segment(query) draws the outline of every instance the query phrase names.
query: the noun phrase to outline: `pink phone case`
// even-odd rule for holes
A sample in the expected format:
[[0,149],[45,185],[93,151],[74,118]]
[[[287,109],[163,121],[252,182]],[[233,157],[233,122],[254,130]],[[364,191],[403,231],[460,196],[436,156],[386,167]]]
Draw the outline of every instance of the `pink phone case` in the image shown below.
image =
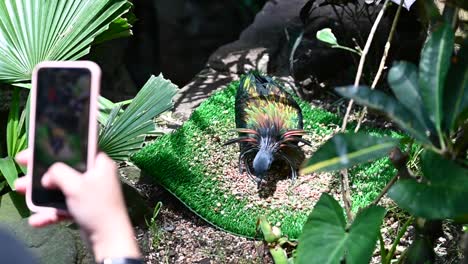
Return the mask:
[[39,206],[33,204],[31,197],[32,185],[32,173],[34,164],[34,152],[36,105],[37,99],[37,84],[38,70],[42,68],[85,68],[90,70],[91,74],[91,94],[89,108],[88,148],[87,153],[87,169],[92,168],[93,167],[97,149],[97,136],[98,126],[97,122],[98,108],[98,99],[101,75],[101,69],[97,64],[91,61],[47,61],[37,64],[33,71],[32,80],[32,85],[30,103],[29,139],[28,142],[29,149],[32,156],[29,161],[27,171],[29,179],[29,185],[26,192],[26,200],[28,208],[32,211],[35,212],[47,210],[52,210],[61,213],[67,213],[62,210],[56,208]]

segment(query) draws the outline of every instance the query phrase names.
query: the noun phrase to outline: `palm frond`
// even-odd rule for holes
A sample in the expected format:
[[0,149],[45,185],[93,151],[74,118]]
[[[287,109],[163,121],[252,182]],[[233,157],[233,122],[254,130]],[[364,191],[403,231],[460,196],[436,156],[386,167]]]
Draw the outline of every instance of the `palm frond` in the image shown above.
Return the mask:
[[[32,71],[36,64],[45,60],[76,60],[89,53],[91,45],[96,37],[108,30],[110,24],[116,21],[128,30],[129,28],[124,21],[118,19],[123,15],[128,12],[132,4],[126,0],[2,0],[0,6],[0,81],[11,83],[30,80]],[[105,40],[115,37],[114,30],[106,36]],[[118,32],[121,36],[125,34]]]
[[[119,106],[125,106],[131,103],[132,99],[119,102],[115,103],[106,98],[102,96],[99,96],[98,101],[98,105],[99,111],[98,120],[99,124],[104,125],[106,124],[113,109]],[[123,109],[120,109],[118,113],[119,114],[123,113]]]
[[99,143],[100,150],[106,153],[115,160],[125,160],[133,153],[140,149],[144,142],[146,135],[154,131],[155,126],[153,122],[153,118],[170,109],[173,105],[172,99],[177,90],[177,86],[173,84],[168,80],[164,79],[162,75],[157,76],[159,77],[152,76],[128,106],[123,113],[119,114],[122,105],[120,104],[113,108],[100,132]]

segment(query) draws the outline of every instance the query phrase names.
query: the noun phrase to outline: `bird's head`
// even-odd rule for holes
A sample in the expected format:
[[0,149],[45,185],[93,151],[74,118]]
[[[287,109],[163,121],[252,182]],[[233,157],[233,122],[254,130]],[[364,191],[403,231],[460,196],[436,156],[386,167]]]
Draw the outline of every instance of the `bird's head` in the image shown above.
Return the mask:
[[253,168],[255,172],[255,176],[257,177],[258,181],[258,186],[265,177],[274,159],[272,151],[267,149],[260,149],[256,155],[253,161]]

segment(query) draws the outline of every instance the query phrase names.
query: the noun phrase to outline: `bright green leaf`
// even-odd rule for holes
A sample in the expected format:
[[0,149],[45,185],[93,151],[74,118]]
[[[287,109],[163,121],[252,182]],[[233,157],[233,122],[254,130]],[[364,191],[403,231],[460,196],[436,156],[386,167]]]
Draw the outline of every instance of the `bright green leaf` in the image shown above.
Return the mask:
[[70,0],[5,0],[0,2],[0,80],[12,83],[30,80],[33,67],[38,63],[45,60],[76,60],[89,53],[90,47],[96,37],[107,30],[110,24],[129,11],[131,4],[126,0],[98,0],[92,1]]
[[17,145],[19,130],[18,132],[19,124],[19,118],[20,120],[19,112],[19,107],[20,99],[19,88],[14,88],[11,103],[7,124],[7,131],[6,135],[7,139],[7,150],[8,156],[13,156],[17,153],[14,153]]
[[445,127],[451,130],[456,128],[457,119],[461,121],[466,118],[459,116],[468,108],[468,37],[464,42],[459,52],[451,66],[447,78],[447,80],[444,92],[444,111]]
[[31,93],[29,93],[28,96],[25,107],[24,111],[25,119],[25,132],[26,138],[25,149],[27,146],[28,142],[28,137],[30,121],[30,101]]
[[133,153],[140,149],[145,140],[145,136],[153,131],[155,127],[153,122],[153,118],[173,107],[172,99],[177,91],[177,87],[161,75],[157,77],[152,76],[128,106],[122,114],[118,114],[121,109],[122,104],[117,104],[110,113],[107,121],[102,128],[99,137],[99,148],[115,160],[125,160]]
[[286,250],[281,247],[280,245],[276,245],[274,248],[270,248],[270,253],[273,259],[275,264],[288,264],[289,262],[287,255]]
[[324,28],[324,29],[317,31],[316,35],[317,39],[321,41],[329,44],[333,46],[334,45],[338,45],[337,40],[330,28]]
[[347,230],[343,210],[335,199],[328,194],[323,193],[313,210],[304,226],[302,234],[299,239],[299,245],[297,251],[297,258],[295,263],[302,264],[330,264],[340,263],[343,259],[347,264],[369,263],[371,257],[380,231],[380,226],[385,213],[385,209],[378,206],[371,206],[359,212],[351,225]]
[[402,208],[408,211],[413,215],[429,219],[440,219],[451,218],[468,213],[468,203],[465,202],[468,195],[468,170],[460,166],[453,161],[444,159],[439,155],[430,151],[426,151],[421,158],[423,176],[423,180],[419,181],[412,179],[403,179],[398,181],[389,191],[388,195]]
[[[133,100],[128,100],[116,103],[114,103],[106,98],[102,96],[99,96],[98,101],[99,114],[98,117],[98,122],[103,125],[107,123],[110,114],[113,108],[117,106],[125,106],[131,103],[132,101]],[[121,109],[118,114],[124,113],[123,112],[123,110]]]
[[348,86],[346,87],[339,87],[335,89],[337,93],[343,96],[354,100],[361,105],[369,106],[368,107],[385,113],[405,131],[423,144],[430,145],[433,143],[429,140],[430,132],[426,130],[424,125],[403,105],[393,98],[378,90],[372,90],[365,86]]
[[389,151],[398,144],[398,140],[387,137],[375,137],[365,133],[359,132],[361,133],[345,134],[337,134],[317,150],[310,159],[306,160],[302,166],[301,173],[305,174],[318,171],[328,171],[337,170],[350,167],[362,163],[377,159],[388,155]]
[[5,157],[7,158],[0,159],[0,171],[3,175],[7,181],[7,182],[12,190],[15,190],[14,183],[14,182],[18,177],[18,175],[15,162],[12,157]]
[[451,55],[452,55],[454,40],[454,33],[450,25],[443,23],[440,27],[429,36],[428,40],[423,49],[421,56],[419,67],[419,84],[422,100],[429,117],[435,126],[440,138],[441,136],[441,123],[443,116],[443,91],[447,74],[449,69]]
[[132,13],[134,12],[129,12],[124,16],[126,17],[120,17],[113,21],[109,26],[108,30],[105,31],[95,38],[93,45],[94,44],[98,44],[111,40],[124,37],[128,37],[132,35],[132,29],[131,31],[132,25],[136,19],[134,14]]
[[22,110],[21,115],[19,114],[20,108],[20,88],[15,87],[13,91],[13,95],[11,101],[10,109],[8,118],[7,123],[6,140],[7,144],[7,155],[10,157],[14,157],[20,151],[27,147],[27,142],[26,121],[28,113],[28,108]]
[[27,89],[31,89],[31,83],[13,83],[12,85],[14,86],[23,88]]
[[17,132],[17,136],[16,134],[17,140],[15,146],[14,144],[13,152],[9,154],[9,156],[14,157],[15,157],[17,153],[27,148],[27,138],[28,138],[27,134],[26,125],[27,115],[29,115],[29,108],[25,107],[22,112],[18,123]]

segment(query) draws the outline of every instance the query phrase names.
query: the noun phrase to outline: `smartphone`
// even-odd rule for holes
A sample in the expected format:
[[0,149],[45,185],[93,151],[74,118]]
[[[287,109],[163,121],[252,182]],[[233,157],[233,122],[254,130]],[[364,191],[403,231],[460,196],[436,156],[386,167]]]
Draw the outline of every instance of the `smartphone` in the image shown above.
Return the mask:
[[42,186],[41,179],[51,165],[57,162],[62,162],[81,172],[85,172],[92,167],[97,150],[97,118],[98,106],[97,102],[100,84],[101,71],[98,65],[90,61],[46,61],[38,64],[33,70],[30,104],[29,148],[32,152],[32,159],[28,164],[28,173],[31,179],[31,184],[27,190],[27,204],[31,211],[36,212],[45,209],[53,208],[66,212],[67,208],[63,193],[55,189],[47,189]]

